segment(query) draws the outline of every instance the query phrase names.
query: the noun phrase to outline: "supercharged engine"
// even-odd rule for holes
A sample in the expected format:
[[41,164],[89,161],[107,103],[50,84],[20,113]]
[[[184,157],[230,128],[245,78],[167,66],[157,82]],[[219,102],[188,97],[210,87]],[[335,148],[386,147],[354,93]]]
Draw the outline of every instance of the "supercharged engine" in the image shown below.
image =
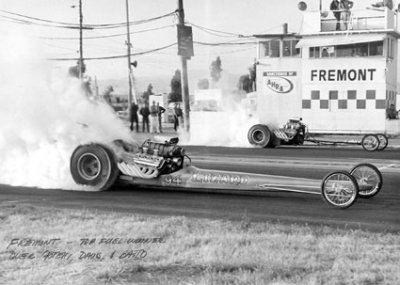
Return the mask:
[[173,138],[169,141],[161,142],[146,140],[139,149],[137,153],[127,151],[122,153],[120,162],[118,162],[118,167],[123,174],[135,177],[150,179],[155,178],[162,174],[168,174],[176,171],[182,169],[185,155],[185,149],[177,145],[178,141],[178,138]]
[[283,141],[283,143],[292,144],[297,144],[295,145],[303,144],[306,134],[306,125],[303,123],[301,117],[299,120],[293,119],[288,120],[288,121],[282,128],[274,130],[274,132],[275,136]]

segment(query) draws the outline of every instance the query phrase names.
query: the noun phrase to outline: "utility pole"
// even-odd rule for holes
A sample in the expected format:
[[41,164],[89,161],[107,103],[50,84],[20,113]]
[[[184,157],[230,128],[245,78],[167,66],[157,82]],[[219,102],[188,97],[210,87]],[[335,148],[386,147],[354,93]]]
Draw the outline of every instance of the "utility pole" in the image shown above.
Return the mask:
[[132,103],[132,75],[131,56],[131,49],[130,32],[129,13],[129,9],[128,0],[126,0],[126,11],[127,31],[127,56],[128,60],[129,80],[129,86],[128,103],[129,109]]
[[82,0],[79,0],[79,15],[80,33],[80,46],[79,51],[80,55],[79,64],[79,77],[82,81],[84,71],[83,54],[83,21],[82,4]]
[[[185,129],[188,134],[190,134],[190,116],[189,112],[190,112],[189,90],[188,84],[187,63],[187,57],[183,55],[181,55],[181,59],[182,71],[181,75],[182,87],[182,93],[184,108],[184,123]],[[184,26],[185,22],[185,18],[183,4],[183,0],[178,0],[178,8],[179,26]]]
[[97,76],[95,76],[95,93],[96,101],[99,97],[99,88],[97,80]]

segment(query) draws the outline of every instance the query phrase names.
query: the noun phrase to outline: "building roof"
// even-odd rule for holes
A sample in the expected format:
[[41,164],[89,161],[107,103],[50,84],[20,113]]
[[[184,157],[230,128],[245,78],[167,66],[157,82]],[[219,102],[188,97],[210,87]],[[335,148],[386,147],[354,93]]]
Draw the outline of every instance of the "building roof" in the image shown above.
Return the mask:
[[299,35],[295,33],[282,33],[280,34],[257,34],[253,35],[253,37],[262,39],[266,39],[289,38],[295,38],[299,37]]
[[323,36],[311,37],[303,38],[297,43],[296,48],[311,47],[330,46],[345,45],[359,43],[372,42],[381,41],[387,36],[384,34],[359,34],[357,35],[337,35]]

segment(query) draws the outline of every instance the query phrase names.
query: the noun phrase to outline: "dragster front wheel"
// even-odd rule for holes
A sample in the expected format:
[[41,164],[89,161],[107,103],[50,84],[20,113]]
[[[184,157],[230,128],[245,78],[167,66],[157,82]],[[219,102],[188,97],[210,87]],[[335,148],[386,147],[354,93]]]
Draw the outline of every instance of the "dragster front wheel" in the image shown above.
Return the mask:
[[379,140],[380,143],[379,144],[378,150],[381,151],[385,149],[388,145],[388,139],[386,135],[384,134],[377,134],[377,136]]
[[96,144],[90,144],[86,145],[82,145],[76,148],[71,157],[70,164],[70,170],[72,177],[76,183],[80,185],[89,186],[88,189],[92,191],[101,191],[106,190],[113,185],[116,180],[119,173],[112,151],[102,145]]
[[322,183],[321,188],[323,200],[333,207],[343,209],[350,207],[357,200],[359,190],[358,185],[354,177],[349,173],[345,171],[337,171],[329,174],[324,178]]
[[364,150],[369,151],[374,151],[378,149],[380,145],[380,141],[378,137],[376,135],[370,134],[366,134],[362,139],[361,144]]
[[359,190],[358,194],[360,198],[370,198],[378,194],[381,189],[383,184],[383,180],[381,172],[374,165],[367,163],[362,163],[355,166],[350,172],[350,173],[356,180],[359,186]]

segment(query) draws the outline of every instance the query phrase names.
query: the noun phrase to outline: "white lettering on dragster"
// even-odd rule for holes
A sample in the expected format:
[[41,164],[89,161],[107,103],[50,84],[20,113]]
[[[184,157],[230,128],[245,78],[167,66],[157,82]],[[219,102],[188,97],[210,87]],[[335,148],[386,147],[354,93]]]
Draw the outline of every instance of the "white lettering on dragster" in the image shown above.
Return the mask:
[[164,183],[169,186],[172,185],[178,186],[182,184],[182,179],[181,175],[166,175],[164,178]]
[[197,172],[192,175],[191,178],[192,181],[197,183],[208,184],[215,184],[234,185],[247,184],[249,178],[246,176],[234,174],[229,174],[207,173],[203,173]]

